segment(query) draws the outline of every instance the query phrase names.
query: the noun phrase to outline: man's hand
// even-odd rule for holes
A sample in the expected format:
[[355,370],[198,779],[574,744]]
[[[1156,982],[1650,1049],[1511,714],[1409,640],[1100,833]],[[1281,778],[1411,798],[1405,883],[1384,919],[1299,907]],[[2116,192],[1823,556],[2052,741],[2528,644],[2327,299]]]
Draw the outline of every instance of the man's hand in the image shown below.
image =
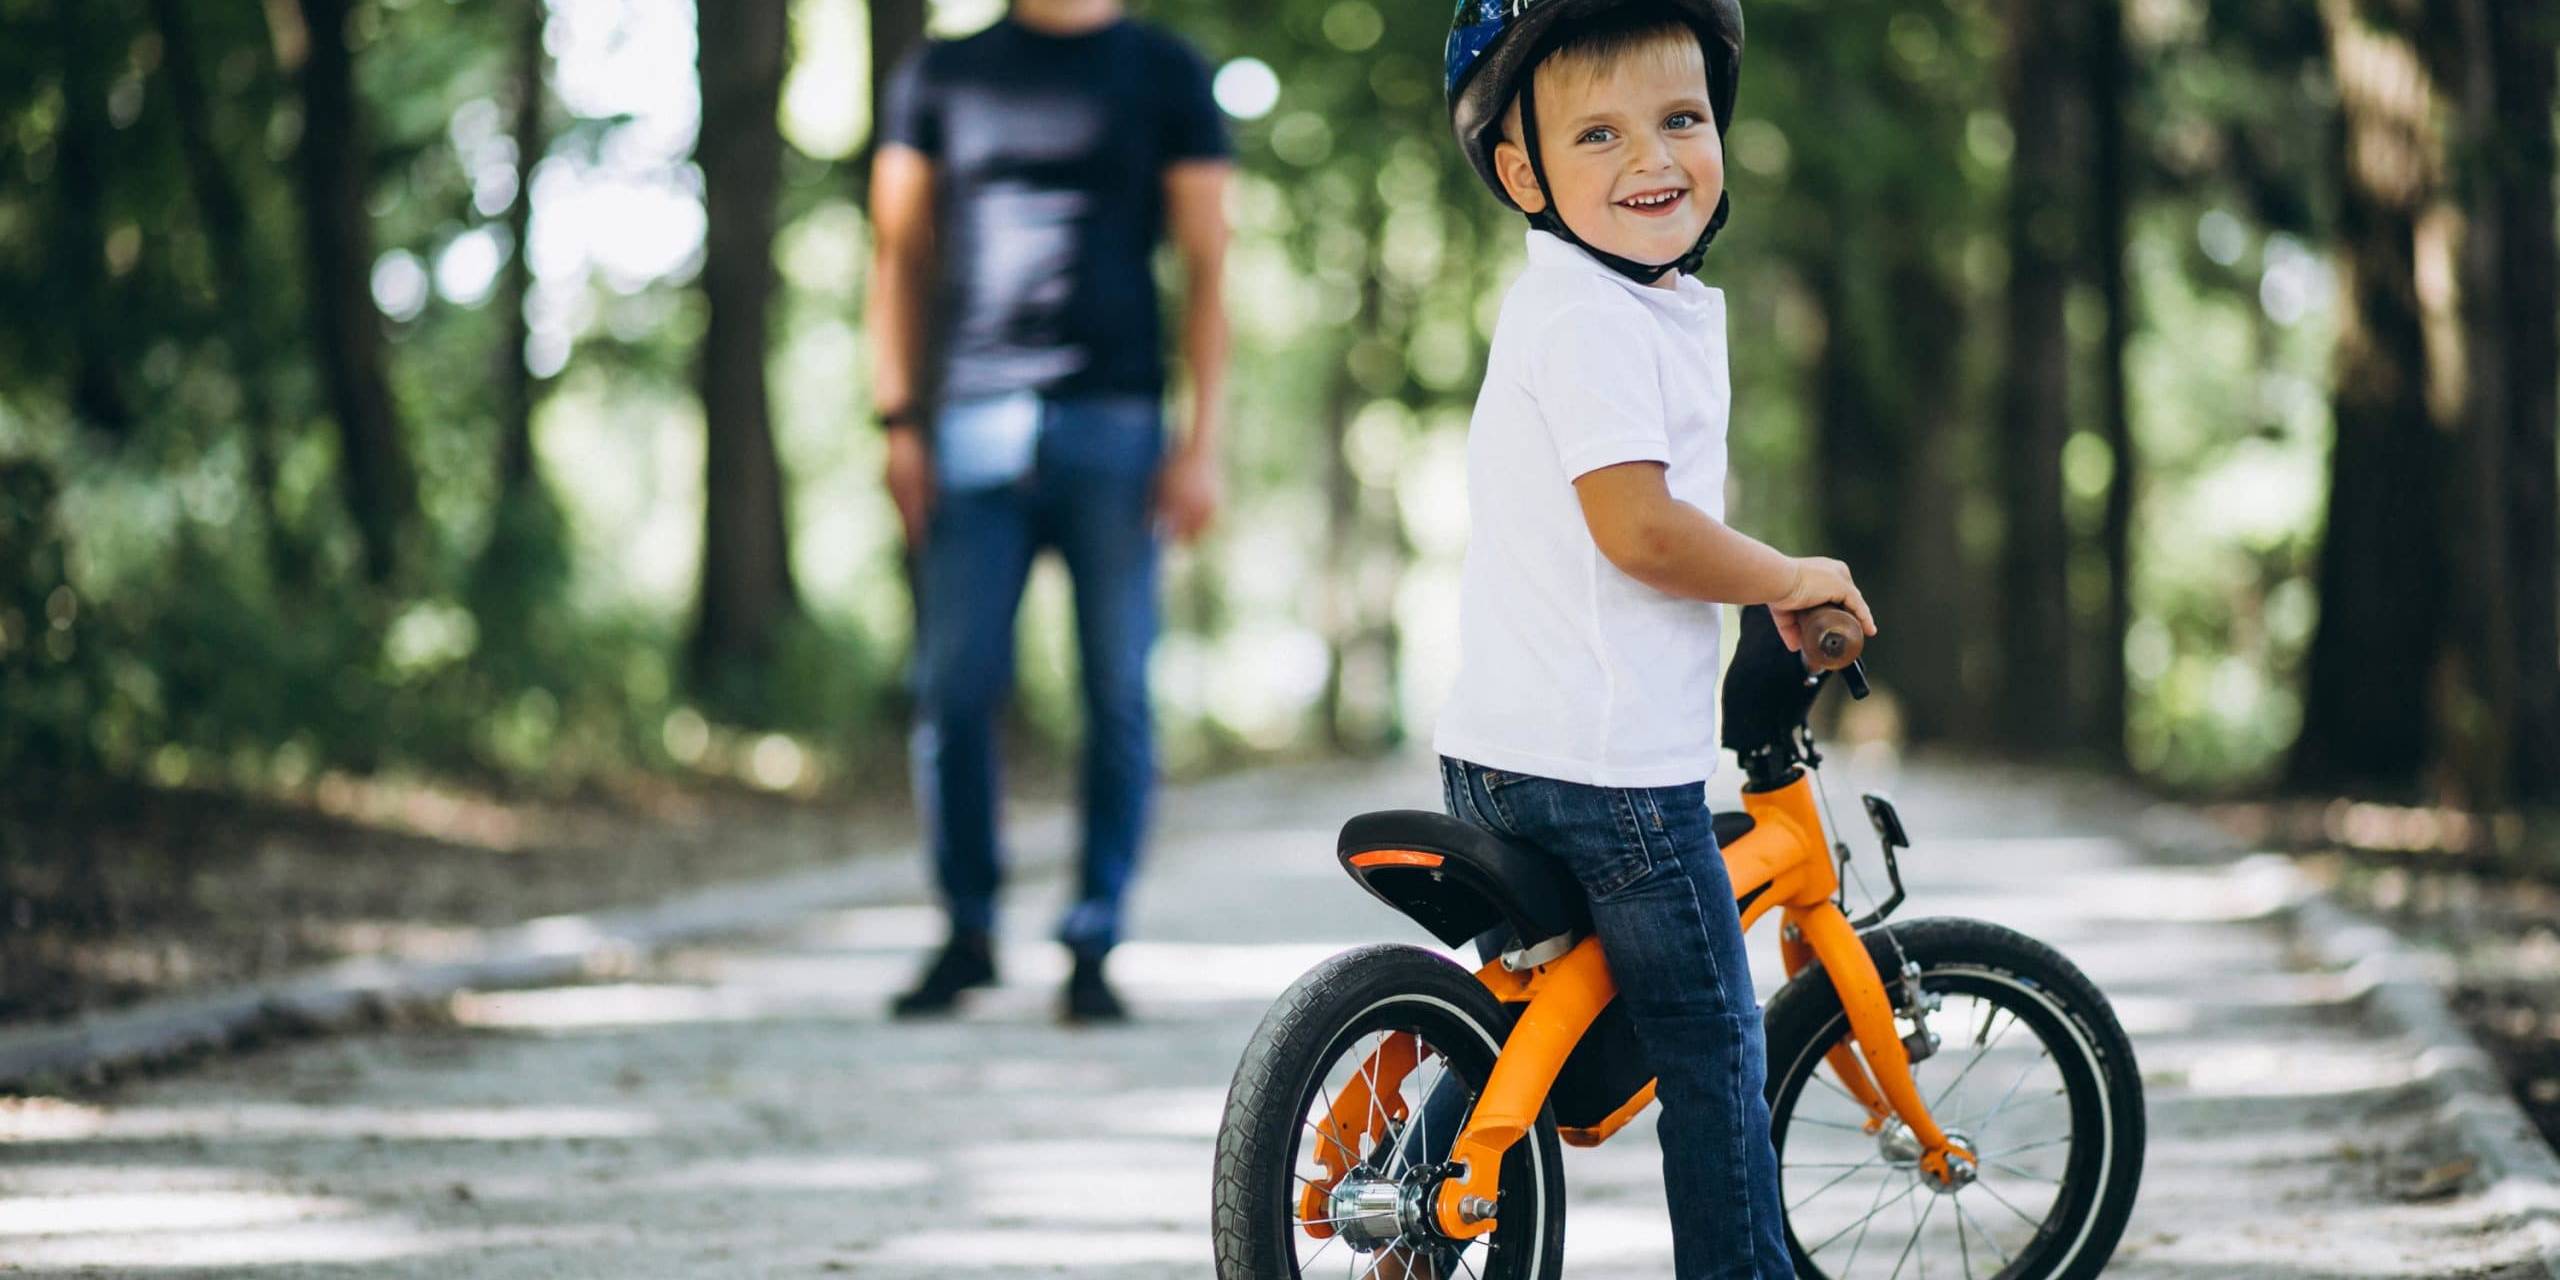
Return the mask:
[[1820,557],[1802,557],[1794,560],[1794,576],[1787,593],[1769,603],[1773,623],[1789,651],[1802,651],[1798,613],[1827,604],[1839,604],[1855,616],[1868,636],[1878,633],[1869,608],[1852,580],[1848,567],[1838,560]]
[[1173,453],[1160,468],[1156,488],[1156,509],[1159,520],[1177,540],[1187,543],[1194,541],[1212,520],[1223,499],[1223,482],[1214,452],[1188,443]]
[[885,429],[887,449],[883,481],[898,511],[906,541],[910,549],[921,548],[935,495],[929,457],[919,427],[899,424]]

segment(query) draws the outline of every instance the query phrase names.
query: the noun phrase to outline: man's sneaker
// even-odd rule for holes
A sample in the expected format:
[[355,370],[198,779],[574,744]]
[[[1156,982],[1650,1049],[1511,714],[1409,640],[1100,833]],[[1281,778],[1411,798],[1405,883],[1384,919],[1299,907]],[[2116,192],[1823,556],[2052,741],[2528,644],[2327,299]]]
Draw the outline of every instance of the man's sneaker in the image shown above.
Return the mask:
[[1078,953],[1063,996],[1063,1016],[1069,1023],[1125,1023],[1129,1017],[1127,1008],[1106,980],[1104,973],[1104,956],[1099,953]]
[[901,1018],[925,1016],[949,1012],[957,1003],[961,992],[997,983],[991,940],[984,931],[955,932],[913,988],[899,995],[892,1003],[891,1014]]

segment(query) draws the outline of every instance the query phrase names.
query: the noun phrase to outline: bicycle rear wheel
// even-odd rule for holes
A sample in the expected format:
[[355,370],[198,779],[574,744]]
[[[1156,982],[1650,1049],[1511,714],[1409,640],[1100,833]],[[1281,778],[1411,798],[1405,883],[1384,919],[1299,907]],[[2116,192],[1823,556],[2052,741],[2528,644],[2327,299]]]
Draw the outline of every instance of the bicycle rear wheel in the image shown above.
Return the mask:
[[[1504,1157],[1496,1230],[1473,1242],[1453,1242],[1437,1234],[1426,1213],[1440,1180],[1435,1170],[1490,1074],[1511,1020],[1506,1011],[1473,976],[1441,956],[1406,946],[1371,946],[1337,955],[1304,975],[1270,1010],[1245,1051],[1229,1094],[1217,1145],[1213,1222],[1217,1275],[1223,1280],[1364,1280],[1553,1280],[1561,1274],[1564,1199],[1559,1136],[1547,1113]],[[1367,1096],[1378,1094],[1342,1141],[1323,1127],[1341,1098]],[[1381,1050],[1399,1036],[1402,1063],[1395,1071],[1380,1070]],[[1320,1184],[1317,1214],[1306,1213],[1309,1184]],[[1350,1167],[1337,1179],[1320,1156]]]
[[[1818,967],[1797,976],[1768,1004],[1769,1094],[1791,1249],[1804,1280],[1888,1280],[1908,1272],[2010,1280],[2081,1280],[2098,1275],[2120,1240],[2137,1192],[2144,1149],[2144,1104],[2131,1046],[2103,995],[2059,952],[2011,930],[1971,919],[1926,919],[1871,932],[1864,938],[1895,999],[1903,1032],[1927,1028],[1940,1042],[1912,1071],[1935,1121],[1981,1156],[1974,1180],[1947,1190],[1919,1172],[1919,1143],[1897,1120],[1869,1133],[1866,1113],[1823,1063],[1850,1034],[1836,991]],[[1899,973],[1904,957],[1920,968],[1920,1006],[1909,1008]]]

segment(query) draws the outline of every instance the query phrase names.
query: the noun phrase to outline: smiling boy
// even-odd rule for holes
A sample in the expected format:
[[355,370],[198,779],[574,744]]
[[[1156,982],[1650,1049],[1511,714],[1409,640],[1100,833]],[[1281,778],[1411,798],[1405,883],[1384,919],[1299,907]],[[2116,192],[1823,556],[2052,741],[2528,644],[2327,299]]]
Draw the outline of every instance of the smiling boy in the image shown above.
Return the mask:
[[1765,1047],[1730,881],[1712,832],[1702,784],[1714,768],[1719,604],[1767,603],[1789,648],[1800,646],[1796,611],[1838,601],[1875,631],[1866,604],[1840,561],[1787,556],[1723,524],[1728,403],[1724,296],[1691,275],[1727,214],[1720,137],[1731,116],[1742,36],[1737,0],[1467,0],[1452,27],[1448,52],[1450,103],[1458,139],[1487,185],[1530,219],[1527,266],[1503,304],[1468,439],[1471,534],[1461,581],[1461,670],[1436,735],[1448,812],[1555,854],[1590,893],[1595,928],[1658,1080],[1659,1123],[1678,1277],[1792,1277],[1763,1088]]

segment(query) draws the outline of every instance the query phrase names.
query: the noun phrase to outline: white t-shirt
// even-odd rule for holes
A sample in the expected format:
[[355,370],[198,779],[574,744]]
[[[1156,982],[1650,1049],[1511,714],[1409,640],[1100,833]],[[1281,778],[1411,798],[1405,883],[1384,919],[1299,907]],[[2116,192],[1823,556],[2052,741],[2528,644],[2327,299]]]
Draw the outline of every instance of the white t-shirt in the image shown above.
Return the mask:
[[1438,753],[1498,769],[1593,785],[1647,788],[1702,781],[1716,765],[1714,716],[1719,654],[1719,606],[1665,594],[1623,573],[1602,554],[1588,530],[1572,480],[1597,468],[1634,461],[1664,462],[1670,495],[1722,520],[1729,396],[1724,295],[1684,275],[1674,290],[1637,285],[1556,236],[1530,231],[1527,267],[1505,297],[1468,436],[1470,531],[1462,572],[1459,670],[1434,738]]

